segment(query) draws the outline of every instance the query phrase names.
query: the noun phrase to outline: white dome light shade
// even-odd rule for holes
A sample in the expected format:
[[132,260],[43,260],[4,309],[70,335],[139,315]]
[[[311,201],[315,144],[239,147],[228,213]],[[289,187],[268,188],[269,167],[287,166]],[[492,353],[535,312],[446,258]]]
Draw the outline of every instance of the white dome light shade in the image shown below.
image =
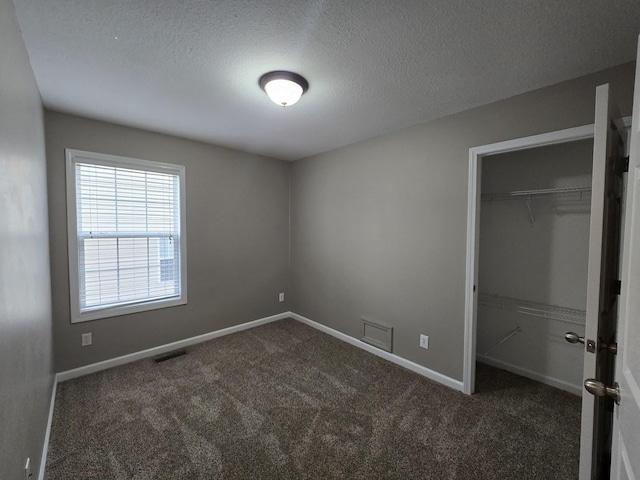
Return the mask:
[[269,81],[265,86],[264,90],[272,101],[277,104],[283,106],[290,106],[296,103],[301,97],[303,93],[302,87],[296,83],[292,81],[284,79],[277,79]]
[[302,95],[308,88],[308,82],[301,76],[291,72],[281,71],[274,71],[266,74],[261,77],[259,83],[261,87],[267,94],[272,101],[278,105],[285,107],[290,106],[298,102]]

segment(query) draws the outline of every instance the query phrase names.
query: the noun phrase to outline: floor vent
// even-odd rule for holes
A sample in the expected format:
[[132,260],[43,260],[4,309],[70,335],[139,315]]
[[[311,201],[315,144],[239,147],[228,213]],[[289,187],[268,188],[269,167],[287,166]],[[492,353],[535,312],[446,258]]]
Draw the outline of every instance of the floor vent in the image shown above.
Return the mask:
[[187,353],[185,349],[178,349],[180,350],[169,351],[171,352],[154,357],[154,361],[157,363],[163,362],[177,357],[185,355]]

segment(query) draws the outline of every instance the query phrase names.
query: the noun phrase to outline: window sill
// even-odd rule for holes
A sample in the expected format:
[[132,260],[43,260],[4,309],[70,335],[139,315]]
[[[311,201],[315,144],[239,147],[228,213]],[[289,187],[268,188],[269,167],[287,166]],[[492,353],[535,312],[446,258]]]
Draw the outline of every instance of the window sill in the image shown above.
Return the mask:
[[106,318],[137,313],[187,304],[186,296],[175,298],[163,299],[139,303],[96,309],[77,314],[72,314],[71,323],[78,323]]

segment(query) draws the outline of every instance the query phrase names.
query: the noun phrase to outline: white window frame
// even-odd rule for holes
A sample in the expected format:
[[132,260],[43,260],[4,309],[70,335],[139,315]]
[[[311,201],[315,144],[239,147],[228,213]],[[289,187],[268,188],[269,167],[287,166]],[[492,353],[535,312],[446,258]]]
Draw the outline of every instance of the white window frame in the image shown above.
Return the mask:
[[[71,323],[75,323],[187,304],[187,266],[186,211],[185,166],[178,165],[71,149],[65,149],[66,161],[67,224],[68,230],[70,301]],[[99,308],[81,313],[80,300],[79,269],[78,254],[79,250],[77,228],[76,177],[76,163],[90,163],[115,167],[178,175],[179,180],[180,240],[180,296],[164,299],[144,300],[128,304]]]

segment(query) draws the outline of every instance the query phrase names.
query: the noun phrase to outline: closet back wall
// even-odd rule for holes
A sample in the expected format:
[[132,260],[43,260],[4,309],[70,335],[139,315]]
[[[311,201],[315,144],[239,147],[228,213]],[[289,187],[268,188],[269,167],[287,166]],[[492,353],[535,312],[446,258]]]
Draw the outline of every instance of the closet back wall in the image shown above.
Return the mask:
[[[261,318],[289,310],[289,163],[169,136],[46,110],[45,121],[47,158],[55,357],[55,371],[62,371]],[[74,324],[70,323],[65,177],[65,148],[69,148],[186,165],[186,196],[188,295],[187,305]],[[93,346],[81,347],[81,335],[85,332],[93,332]],[[278,292],[285,292],[286,302],[278,302]]]
[[[534,199],[531,204],[535,223],[531,223],[526,201],[522,198],[481,202],[478,290],[482,293],[581,310],[586,309],[590,211],[590,195],[573,194],[569,196],[555,196]],[[582,375],[583,349],[564,340],[564,334],[570,330],[584,336],[584,326],[486,306],[478,305],[477,351],[480,356],[517,327],[523,330],[488,354],[490,359],[497,360],[516,370],[523,369],[550,380],[570,385],[579,392]],[[593,141],[587,140],[484,157],[482,165],[482,194],[514,191],[585,186],[591,186],[592,155]]]
[[[469,148],[520,137],[593,123],[596,85],[610,82],[619,99],[622,115],[630,115],[632,105],[634,64],[625,64],[617,67],[375,138],[295,162],[292,173],[291,227],[293,311],[356,338],[362,337],[362,315],[393,325],[394,353],[457,380],[462,380],[464,351],[465,270]],[[420,333],[430,335],[429,350],[418,347]]]

